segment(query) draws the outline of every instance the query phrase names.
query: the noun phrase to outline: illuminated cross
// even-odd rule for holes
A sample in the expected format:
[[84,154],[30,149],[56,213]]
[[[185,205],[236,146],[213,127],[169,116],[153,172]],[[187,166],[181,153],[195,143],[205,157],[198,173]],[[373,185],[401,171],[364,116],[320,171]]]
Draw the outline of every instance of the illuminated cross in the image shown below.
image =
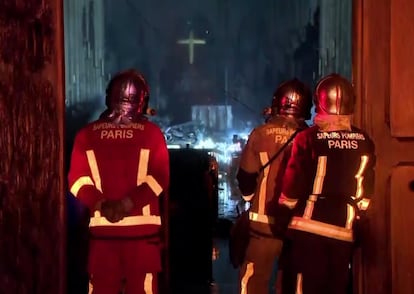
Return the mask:
[[202,39],[195,39],[194,36],[193,31],[190,31],[188,39],[180,40],[177,41],[178,44],[184,44],[188,45],[189,53],[189,63],[192,64],[193,64],[194,60],[194,46],[197,45],[202,45],[206,44],[206,41]]

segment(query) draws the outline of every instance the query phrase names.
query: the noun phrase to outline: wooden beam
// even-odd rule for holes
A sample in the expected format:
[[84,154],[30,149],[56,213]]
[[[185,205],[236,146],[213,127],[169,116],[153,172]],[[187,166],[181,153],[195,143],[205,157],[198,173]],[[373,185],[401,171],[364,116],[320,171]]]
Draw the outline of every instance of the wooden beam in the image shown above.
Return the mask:
[[65,244],[63,150],[64,124],[64,62],[62,2],[53,0],[24,2],[13,0],[1,0],[0,5],[0,129],[0,288],[0,293],[34,293],[55,294],[64,293],[65,276],[64,265]]
[[390,96],[393,100],[393,103],[390,103],[390,126],[392,137],[407,138],[414,137],[414,99],[413,95],[414,87],[413,81],[414,73],[414,69],[412,61],[414,50],[414,43],[412,40],[414,33],[414,23],[413,19],[414,3],[412,0],[393,0],[391,2],[390,49],[390,65],[391,75]]
[[407,0],[354,0],[355,13],[354,30],[354,80],[357,92],[358,106],[356,121],[369,132],[375,143],[377,156],[376,177],[376,185],[369,216],[369,228],[360,254],[361,258],[359,276],[360,280],[358,293],[386,294],[391,293],[408,294],[413,292],[412,271],[414,264],[414,255],[411,249],[413,237],[407,235],[407,229],[414,226],[411,207],[413,191],[408,188],[412,183],[414,160],[414,129],[412,112],[414,85],[411,81],[414,65],[414,60],[411,56],[414,42],[410,39],[414,26],[413,4]]
[[353,70],[353,76],[357,98],[357,109],[355,121],[370,134],[376,144],[376,152],[378,157],[376,173],[376,187],[373,202],[371,206],[369,228],[365,235],[365,241],[360,252],[361,260],[359,276],[359,293],[376,294],[391,294],[389,235],[388,223],[389,219],[388,184],[388,174],[391,167],[391,158],[386,148],[390,138],[386,122],[386,112],[389,93],[390,69],[389,65],[390,51],[389,37],[390,13],[390,0],[377,1],[373,0],[354,0],[354,7]]

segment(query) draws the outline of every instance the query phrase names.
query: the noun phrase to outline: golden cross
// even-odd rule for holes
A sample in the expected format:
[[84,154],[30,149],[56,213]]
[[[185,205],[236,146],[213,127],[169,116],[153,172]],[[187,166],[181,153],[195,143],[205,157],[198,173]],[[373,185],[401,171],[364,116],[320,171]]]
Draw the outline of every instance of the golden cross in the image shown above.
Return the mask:
[[193,31],[190,31],[188,39],[178,40],[177,43],[180,44],[184,44],[188,45],[189,53],[189,63],[192,64],[193,64],[194,60],[194,46],[197,45],[202,45],[206,44],[206,41],[202,39],[195,39],[194,36]]

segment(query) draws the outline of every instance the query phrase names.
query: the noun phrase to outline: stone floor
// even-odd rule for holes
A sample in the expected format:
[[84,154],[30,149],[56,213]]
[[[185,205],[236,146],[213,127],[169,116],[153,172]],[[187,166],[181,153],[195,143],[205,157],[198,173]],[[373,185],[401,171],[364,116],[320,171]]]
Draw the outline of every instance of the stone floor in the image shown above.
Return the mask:
[[218,255],[217,259],[213,261],[213,276],[214,282],[213,286],[211,290],[211,294],[237,294],[238,285],[237,284],[237,279],[238,271],[232,267],[229,261],[227,242],[227,239],[215,239],[215,245],[218,250]]

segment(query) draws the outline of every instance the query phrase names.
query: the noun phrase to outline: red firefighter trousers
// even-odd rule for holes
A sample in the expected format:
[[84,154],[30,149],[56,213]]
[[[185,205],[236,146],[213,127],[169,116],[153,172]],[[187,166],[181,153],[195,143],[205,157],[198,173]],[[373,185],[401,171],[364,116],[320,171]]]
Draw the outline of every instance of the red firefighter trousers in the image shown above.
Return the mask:
[[156,242],[145,240],[109,240],[91,239],[89,262],[89,271],[93,288],[93,294],[117,294],[121,293],[130,294],[158,294],[157,275],[161,270],[160,245]]

